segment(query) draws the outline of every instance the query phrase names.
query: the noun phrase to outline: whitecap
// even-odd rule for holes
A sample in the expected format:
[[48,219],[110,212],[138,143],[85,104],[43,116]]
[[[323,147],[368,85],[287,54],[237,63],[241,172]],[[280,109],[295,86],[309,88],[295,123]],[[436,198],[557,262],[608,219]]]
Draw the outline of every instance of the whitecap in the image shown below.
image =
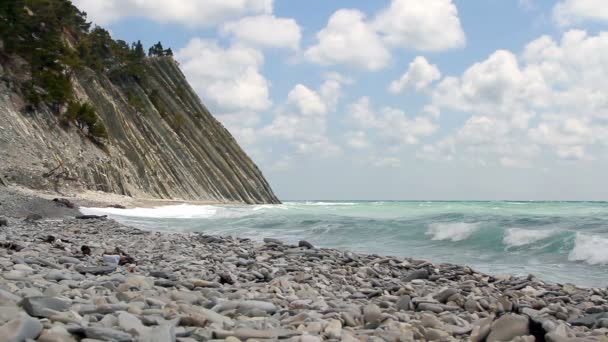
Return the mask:
[[553,230],[529,230],[517,228],[511,228],[507,229],[503,238],[503,243],[508,247],[518,247],[531,244],[538,241],[545,239],[551,236],[555,231]]
[[591,265],[604,264],[608,264],[608,238],[596,235],[590,235],[581,233],[577,233],[576,235],[574,248],[570,252],[568,258],[571,261],[583,261]]
[[426,234],[432,237],[432,240],[443,240],[458,241],[465,240],[480,228],[479,223],[472,223],[459,222],[455,223],[442,223],[430,224]]
[[201,205],[182,204],[178,205],[163,206],[147,208],[132,208],[128,209],[108,208],[96,208],[82,207],[78,209],[84,214],[91,215],[106,215],[132,217],[147,218],[209,218],[214,216],[218,211],[219,207],[207,205]]
[[311,202],[310,201],[303,203],[298,203],[300,204],[312,206],[352,206],[357,204],[358,203],[346,202]]

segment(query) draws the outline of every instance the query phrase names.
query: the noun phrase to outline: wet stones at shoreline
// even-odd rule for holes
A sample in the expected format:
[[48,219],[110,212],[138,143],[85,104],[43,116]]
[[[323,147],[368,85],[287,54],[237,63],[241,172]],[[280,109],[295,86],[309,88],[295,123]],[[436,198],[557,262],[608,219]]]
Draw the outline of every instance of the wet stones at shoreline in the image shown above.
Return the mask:
[[79,341],[85,339],[115,341],[198,341],[221,340],[232,341],[263,340],[312,341],[504,341],[605,341],[608,333],[608,292],[604,289],[545,283],[533,277],[488,276],[463,266],[385,256],[369,255],[316,247],[304,240],[294,245],[273,238],[258,242],[245,239],[189,233],[163,233],[142,231],[120,225],[111,220],[37,220],[34,224],[10,218],[7,226],[0,228],[0,340]]

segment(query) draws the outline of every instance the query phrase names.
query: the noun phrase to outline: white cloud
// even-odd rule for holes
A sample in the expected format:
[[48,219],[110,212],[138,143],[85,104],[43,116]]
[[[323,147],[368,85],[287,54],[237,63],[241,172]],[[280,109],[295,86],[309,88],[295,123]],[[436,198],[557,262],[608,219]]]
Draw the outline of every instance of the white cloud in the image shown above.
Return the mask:
[[411,48],[422,51],[441,51],[464,46],[466,41],[459,18],[457,9],[451,0],[392,0],[390,6],[379,13],[372,25],[382,36],[387,43],[393,46],[405,48]]
[[[438,84],[432,97],[434,106],[474,114],[466,123],[449,137],[452,143],[462,151],[474,154],[486,153],[488,157],[494,157],[503,165],[529,165],[543,147],[548,149],[561,159],[594,159],[593,151],[608,146],[606,135],[608,129],[608,71],[608,32],[603,32],[591,37],[584,31],[572,30],[563,34],[560,43],[545,35],[529,43],[520,57],[508,51],[498,50],[485,60],[471,66],[459,77],[448,77]],[[426,152],[432,152],[433,148],[429,147]]]
[[347,132],[345,135],[346,145],[353,148],[358,149],[364,149],[370,146],[367,135],[365,131],[354,131],[350,132]]
[[273,0],[181,0],[177,1],[155,0],[74,0],[74,4],[80,9],[88,13],[88,18],[98,24],[103,25],[128,17],[145,17],[158,22],[166,23],[170,22],[199,27],[214,26],[227,20],[253,14],[272,14]]
[[264,62],[263,55],[258,50],[242,46],[233,46],[226,48],[219,46],[217,42],[195,38],[190,41],[187,46],[177,51],[176,57],[189,81],[204,101],[210,101],[223,111],[258,111],[267,109],[272,105],[269,95],[270,82],[261,74],[260,70]]
[[390,53],[376,33],[365,21],[365,16],[361,11],[354,9],[342,9],[335,12],[330,18],[326,27],[317,33],[318,43],[306,50],[305,57],[312,62],[324,65],[341,64],[345,64],[363,68],[369,70],[377,70],[382,68],[387,65],[390,59]]
[[396,108],[386,107],[382,109],[377,113],[371,106],[371,102],[369,97],[362,97],[350,106],[349,120],[356,126],[364,130],[369,130],[376,136],[382,139],[386,143],[398,145],[407,144],[418,144],[421,137],[432,135],[438,128],[438,126],[433,119],[427,116],[418,116],[411,118],[407,116],[405,112]]
[[278,18],[272,15],[262,15],[258,16],[246,17],[236,21],[230,22],[223,25],[221,29],[221,35],[232,36],[234,41],[255,46],[281,48],[287,48],[295,50],[299,49],[301,37],[301,28],[294,19],[288,18]]
[[315,114],[323,114],[327,113],[327,107],[324,102],[320,95],[316,92],[301,84],[297,84],[289,93],[287,99],[288,103],[296,105],[304,115]]
[[337,103],[341,94],[342,85],[350,83],[349,79],[335,73],[329,73],[317,91],[311,89],[301,84],[297,84],[289,93],[287,99],[287,108],[281,108],[276,111],[273,121],[262,129],[261,133],[267,137],[279,138],[294,148],[297,153],[319,155],[323,157],[331,156],[342,153],[341,148],[330,140],[327,133],[327,115],[335,111]]
[[605,0],[562,0],[553,8],[553,17],[558,24],[562,26],[571,26],[586,21],[608,21],[608,7]]
[[411,0],[392,0],[390,5],[378,13],[374,18],[367,20],[364,13],[356,9],[340,9],[331,16],[326,27],[317,33],[317,43],[305,51],[305,57],[311,62],[323,65],[343,64],[361,68],[370,71],[375,71],[386,67],[391,59],[390,48],[407,48],[425,51],[441,51],[453,48],[464,46],[466,39],[461,27],[457,9],[451,0],[429,0],[425,1]]
[[410,63],[407,71],[402,75],[400,79],[392,82],[389,87],[389,91],[396,94],[408,89],[414,89],[418,91],[425,89],[434,81],[440,79],[441,75],[438,67],[429,63],[424,57],[418,56]]

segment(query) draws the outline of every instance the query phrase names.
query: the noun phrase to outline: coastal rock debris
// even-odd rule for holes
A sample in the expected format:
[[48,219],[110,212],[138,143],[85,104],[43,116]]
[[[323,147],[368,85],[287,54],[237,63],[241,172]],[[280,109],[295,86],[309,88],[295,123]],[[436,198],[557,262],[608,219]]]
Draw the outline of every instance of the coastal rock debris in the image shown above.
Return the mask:
[[[7,242],[1,242],[0,258],[0,339],[20,341],[38,338],[45,341],[77,341],[83,338],[118,341],[205,341],[215,339],[230,341],[257,339],[296,341],[574,341],[605,341],[608,334],[608,290],[604,288],[579,288],[575,286],[546,283],[534,277],[492,277],[463,266],[410,259],[362,254],[309,246],[301,243],[296,246],[272,238],[262,242],[231,237],[207,236],[197,233],[158,233],[126,227],[111,220],[68,219],[42,221],[35,225],[19,222],[4,232]],[[71,243],[58,250],[53,244],[69,235]],[[49,236],[56,238],[48,244]]]

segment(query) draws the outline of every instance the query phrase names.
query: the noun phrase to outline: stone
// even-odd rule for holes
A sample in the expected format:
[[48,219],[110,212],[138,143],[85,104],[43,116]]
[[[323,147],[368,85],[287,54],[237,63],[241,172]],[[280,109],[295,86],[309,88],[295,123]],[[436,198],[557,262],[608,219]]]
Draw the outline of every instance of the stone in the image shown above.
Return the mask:
[[505,314],[493,322],[488,336],[486,342],[509,341],[519,336],[524,336],[529,335],[529,321],[528,317],[515,314]]
[[15,306],[0,306],[0,324],[3,324],[13,319],[23,312],[21,309]]
[[62,256],[57,259],[57,261],[58,263],[63,264],[78,264],[80,263],[80,259],[75,258],[67,256]]
[[412,306],[411,305],[411,297],[408,295],[404,295],[406,296],[401,296],[395,305],[397,310],[406,311],[411,310]]
[[62,312],[68,310],[71,304],[69,300],[55,297],[31,297],[27,298],[24,298],[20,304],[29,315],[36,317],[50,317],[58,312]]
[[9,223],[7,218],[3,217],[0,217],[0,227],[4,226],[8,226]]
[[403,280],[405,282],[409,282],[413,280],[422,279],[428,279],[429,277],[429,272],[425,269],[419,269],[409,273]]
[[115,271],[117,267],[116,265],[94,266],[86,267],[88,266],[79,265],[74,268],[74,270],[82,274],[102,275],[111,273]]
[[380,320],[382,313],[380,309],[376,304],[371,303],[363,307],[363,315],[364,319],[367,324],[378,324]]
[[118,265],[120,261],[120,255],[103,255],[102,258],[103,262],[107,265]]
[[342,334],[342,324],[339,320],[333,319],[334,320],[330,320],[324,331],[326,336],[331,339],[340,339]]
[[314,246],[310,243],[308,241],[302,240],[298,242],[298,246],[301,247],[309,249],[314,249]]
[[149,328],[142,333],[139,339],[140,341],[153,342],[175,342],[176,340],[175,327],[168,325],[163,325]]
[[58,282],[62,280],[71,280],[73,276],[69,273],[64,271],[58,270],[52,270],[44,277],[48,280],[56,281]]
[[98,339],[104,341],[130,342],[134,341],[133,337],[129,334],[121,331],[110,328],[92,327],[84,327],[84,333],[86,337],[93,339]]
[[144,326],[140,319],[133,315],[127,312],[121,312],[118,316],[118,325],[123,331],[127,332],[132,335],[141,336],[145,333],[148,328]]
[[441,303],[443,303],[445,304],[451,296],[458,293],[457,289],[449,288],[438,293],[435,297],[435,299]]
[[16,305],[20,300],[21,302],[21,297],[8,291],[4,290],[0,288],[0,305]]
[[43,325],[36,319],[26,315],[22,315],[1,326],[0,327],[0,340],[4,342],[18,342],[25,341],[29,339],[36,339],[42,331]]

